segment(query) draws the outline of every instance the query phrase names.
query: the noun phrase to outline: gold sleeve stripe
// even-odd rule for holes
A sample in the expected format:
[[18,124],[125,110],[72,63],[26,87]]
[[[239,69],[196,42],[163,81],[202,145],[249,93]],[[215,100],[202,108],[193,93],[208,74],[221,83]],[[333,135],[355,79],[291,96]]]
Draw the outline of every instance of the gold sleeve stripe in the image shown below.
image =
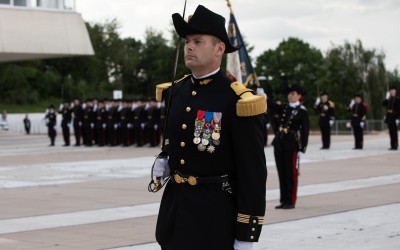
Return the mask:
[[[237,221],[243,223],[247,224],[251,222],[250,221],[251,217],[257,217],[258,221],[258,224],[261,225],[263,224],[264,220],[264,216],[253,216],[242,214],[239,213],[237,217]],[[255,223],[256,223],[256,221],[252,222]]]

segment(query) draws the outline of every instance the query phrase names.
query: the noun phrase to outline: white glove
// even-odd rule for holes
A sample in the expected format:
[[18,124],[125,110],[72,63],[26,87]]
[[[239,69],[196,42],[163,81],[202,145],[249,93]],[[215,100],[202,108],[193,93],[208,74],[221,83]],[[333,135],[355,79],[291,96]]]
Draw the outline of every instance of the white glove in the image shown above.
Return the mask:
[[335,121],[334,120],[330,120],[329,123],[331,127],[332,127]]
[[252,250],[253,248],[253,242],[249,242],[239,241],[235,239],[234,244],[234,250]]
[[129,124],[128,122],[127,127],[129,129],[133,128],[133,126],[130,122]]
[[154,126],[154,130],[157,130],[158,129],[158,125],[156,123]]
[[388,90],[386,93],[386,99],[388,100],[390,97],[390,92]]
[[94,123],[91,123],[90,126],[93,130],[94,127]]
[[323,106],[324,111],[326,111],[330,108],[326,105]]
[[271,128],[270,127],[270,123],[267,123],[266,126],[267,129]]
[[315,102],[315,105],[318,106],[319,105],[321,101],[320,97],[318,97]]
[[364,122],[360,122],[360,127],[363,128],[364,128],[365,123]]
[[398,119],[395,120],[397,126],[399,126],[400,122],[400,120]]
[[352,99],[349,105],[349,108],[352,108],[354,106],[355,102],[355,101],[356,100]]
[[297,158],[299,162],[300,162],[303,152],[299,151],[297,154]]
[[168,177],[170,174],[170,170],[168,164],[168,159],[164,158],[157,158],[154,164],[153,173],[154,176],[160,178],[161,178],[161,184],[163,184],[166,177]]
[[[63,108],[65,106],[62,104],[60,104],[59,109],[60,112]],[[388,98],[387,97],[387,99],[388,99]]]
[[118,128],[118,124],[114,124],[114,129],[116,130]]
[[106,124],[104,122],[102,125],[103,130],[104,129],[106,128]]
[[56,125],[53,127],[55,131],[56,129],[57,131],[57,126]]
[[78,122],[79,127],[82,127],[82,122]]
[[145,125],[145,123],[141,123],[141,129],[144,129]]

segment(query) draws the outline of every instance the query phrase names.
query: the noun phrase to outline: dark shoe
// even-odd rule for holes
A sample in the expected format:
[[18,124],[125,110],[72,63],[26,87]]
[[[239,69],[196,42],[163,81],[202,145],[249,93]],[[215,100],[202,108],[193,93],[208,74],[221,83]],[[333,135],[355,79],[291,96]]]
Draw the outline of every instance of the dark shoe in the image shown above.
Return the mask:
[[321,147],[320,150],[328,150],[330,148],[326,147]]
[[275,209],[282,209],[284,206],[284,204],[279,204],[281,205],[275,206]]
[[294,206],[290,204],[287,204],[283,206],[282,209],[294,209]]
[[396,148],[390,148],[387,150],[399,150]]

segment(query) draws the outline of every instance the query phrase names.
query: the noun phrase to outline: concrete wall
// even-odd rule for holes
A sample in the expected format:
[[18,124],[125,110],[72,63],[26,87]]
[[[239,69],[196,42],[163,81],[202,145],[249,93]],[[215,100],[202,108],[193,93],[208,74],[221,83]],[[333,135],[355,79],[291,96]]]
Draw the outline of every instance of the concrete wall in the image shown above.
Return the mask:
[[40,59],[70,56],[89,55],[95,54],[84,22],[80,14],[75,12],[32,9],[26,8],[0,8],[0,62],[34,59]]

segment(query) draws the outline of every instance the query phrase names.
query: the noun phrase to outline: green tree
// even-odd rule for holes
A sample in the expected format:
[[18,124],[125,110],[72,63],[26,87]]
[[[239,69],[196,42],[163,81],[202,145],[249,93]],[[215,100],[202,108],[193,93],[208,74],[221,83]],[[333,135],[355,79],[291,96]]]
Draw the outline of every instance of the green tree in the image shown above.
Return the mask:
[[317,80],[320,74],[320,66],[324,60],[322,54],[319,49],[314,48],[309,44],[297,38],[290,38],[281,42],[276,49],[267,50],[256,59],[256,72],[260,75],[266,76],[267,80],[268,81],[260,83],[265,87],[270,96],[274,96],[286,100],[286,87],[293,84],[297,84],[303,87],[306,92],[305,105],[310,107],[317,92]]

